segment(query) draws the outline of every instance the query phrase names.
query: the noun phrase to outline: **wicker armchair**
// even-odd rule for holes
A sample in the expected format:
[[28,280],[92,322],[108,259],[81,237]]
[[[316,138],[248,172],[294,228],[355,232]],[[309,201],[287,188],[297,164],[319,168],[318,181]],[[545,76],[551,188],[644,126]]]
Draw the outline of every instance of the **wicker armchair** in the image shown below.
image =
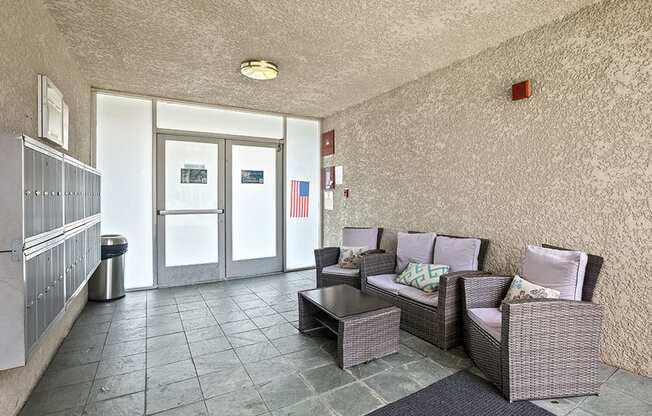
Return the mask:
[[[361,287],[362,291],[385,299],[401,309],[401,329],[402,329],[443,349],[448,349],[460,344],[462,340],[462,314],[460,284],[460,278],[478,275],[488,275],[483,271],[461,271],[451,272],[441,276],[438,290],[426,301],[416,300],[414,296],[408,296],[385,289],[369,283],[368,279],[374,276],[389,275],[395,273],[396,265],[396,253],[383,253],[363,257],[361,268]],[[478,269],[482,269],[489,241],[484,239],[480,239],[481,243],[478,258]],[[417,289],[407,286],[395,284],[402,287],[408,293],[422,292]],[[438,235],[455,238],[466,238],[456,236]]]
[[[600,256],[588,255],[581,301],[541,299],[503,302],[512,280],[513,276],[487,276],[462,279],[464,311],[464,340],[467,353],[493,384],[497,386],[508,400],[515,401],[577,396],[599,394],[599,342],[602,314],[602,306],[591,303],[593,292],[603,260]],[[494,330],[488,330],[470,316],[469,310],[479,308],[498,308],[502,303],[502,314]],[[544,247],[559,249],[545,244]]]
[[[359,269],[343,269],[338,266],[340,251],[340,247],[325,247],[314,251],[315,256],[316,274],[316,287],[326,287],[341,284],[346,284],[361,289]],[[383,228],[358,227],[345,227],[343,230],[343,246],[366,246],[371,248],[364,255],[383,253],[384,251],[379,249],[383,231]]]

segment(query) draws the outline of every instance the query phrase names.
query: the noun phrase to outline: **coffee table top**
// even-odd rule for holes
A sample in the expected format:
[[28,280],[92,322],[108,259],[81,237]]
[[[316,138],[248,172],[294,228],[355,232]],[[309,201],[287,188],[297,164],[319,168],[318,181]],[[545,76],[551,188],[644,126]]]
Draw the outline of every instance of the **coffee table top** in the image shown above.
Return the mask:
[[324,310],[340,318],[351,316],[386,308],[394,306],[392,304],[372,295],[366,294],[351,286],[342,284],[339,285],[303,291],[300,294],[314,304]]

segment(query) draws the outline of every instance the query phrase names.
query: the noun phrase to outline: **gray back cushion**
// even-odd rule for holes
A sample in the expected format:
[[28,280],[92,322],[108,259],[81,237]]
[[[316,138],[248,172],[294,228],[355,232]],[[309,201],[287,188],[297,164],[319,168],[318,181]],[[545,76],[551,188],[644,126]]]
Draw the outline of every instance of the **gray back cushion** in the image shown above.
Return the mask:
[[581,300],[585,272],[588,258],[586,253],[575,251],[571,251],[559,250],[528,245],[525,257],[522,262],[521,267],[521,275],[525,280],[544,287],[560,291],[560,298],[568,300]]
[[378,240],[378,228],[344,228],[343,231],[342,242],[343,240],[342,246],[349,247],[366,247],[371,250],[377,248]]
[[398,232],[398,238],[397,253],[396,274],[403,272],[410,262],[415,263],[432,264],[433,256],[433,248],[436,236],[434,233],[406,233]]
[[469,238],[454,238],[442,236],[437,236],[434,251],[434,264],[449,265],[449,272],[464,271],[474,271],[478,270],[478,260],[481,243],[481,239]]

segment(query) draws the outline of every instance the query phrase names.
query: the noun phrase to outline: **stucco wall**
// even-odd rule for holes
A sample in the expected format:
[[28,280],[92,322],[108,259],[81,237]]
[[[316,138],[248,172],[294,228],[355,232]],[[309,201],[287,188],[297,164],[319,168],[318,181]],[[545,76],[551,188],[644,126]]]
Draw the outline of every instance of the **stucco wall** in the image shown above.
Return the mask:
[[47,74],[64,94],[64,98],[70,109],[69,154],[88,164],[90,160],[90,123],[91,93],[90,86],[83,76],[78,65],[70,53],[53,20],[40,0],[0,0],[0,71],[0,139],[15,137],[25,134],[35,138],[37,134],[37,104],[38,100],[37,83],[37,74]]
[[[396,231],[414,229],[491,238],[486,268],[495,272],[516,272],[526,244],[543,242],[580,249],[604,256],[605,262],[594,300],[606,306],[601,354],[607,363],[652,376],[651,288],[652,274],[652,103],[648,92],[652,89],[652,9],[648,0],[609,1],[585,8],[576,14],[513,39],[473,57],[464,60],[366,102],[330,116],[323,122],[323,130],[336,129],[336,155],[324,159],[324,165],[343,165],[345,184],[335,191],[335,210],[324,212],[324,245],[339,244],[342,226],[378,225],[389,229],[383,245],[392,249]],[[511,102],[510,85],[526,78],[534,81],[533,96],[528,100]],[[343,199],[342,188],[351,188],[351,198]]]
[[[17,137],[23,133],[36,138],[37,130],[37,73],[48,74],[62,92],[70,108],[70,154],[87,163],[90,161],[90,109],[91,97],[90,86],[84,79],[77,65],[69,53],[52,19],[39,0],[24,0],[20,1],[0,0],[0,80],[0,140]],[[53,326],[34,352],[27,366],[7,371],[0,371],[0,415],[12,415],[17,413],[44,370],[64,337],[86,302],[85,289],[70,305],[63,319]]]

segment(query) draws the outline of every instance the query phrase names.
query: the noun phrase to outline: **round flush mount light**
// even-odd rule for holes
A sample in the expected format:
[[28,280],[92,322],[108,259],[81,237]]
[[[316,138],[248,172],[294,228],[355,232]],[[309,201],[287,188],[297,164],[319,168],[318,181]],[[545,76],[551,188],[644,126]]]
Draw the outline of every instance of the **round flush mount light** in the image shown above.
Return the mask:
[[277,77],[279,72],[278,68],[274,63],[263,60],[248,60],[241,63],[240,71],[242,75],[255,80],[269,80],[273,79]]

